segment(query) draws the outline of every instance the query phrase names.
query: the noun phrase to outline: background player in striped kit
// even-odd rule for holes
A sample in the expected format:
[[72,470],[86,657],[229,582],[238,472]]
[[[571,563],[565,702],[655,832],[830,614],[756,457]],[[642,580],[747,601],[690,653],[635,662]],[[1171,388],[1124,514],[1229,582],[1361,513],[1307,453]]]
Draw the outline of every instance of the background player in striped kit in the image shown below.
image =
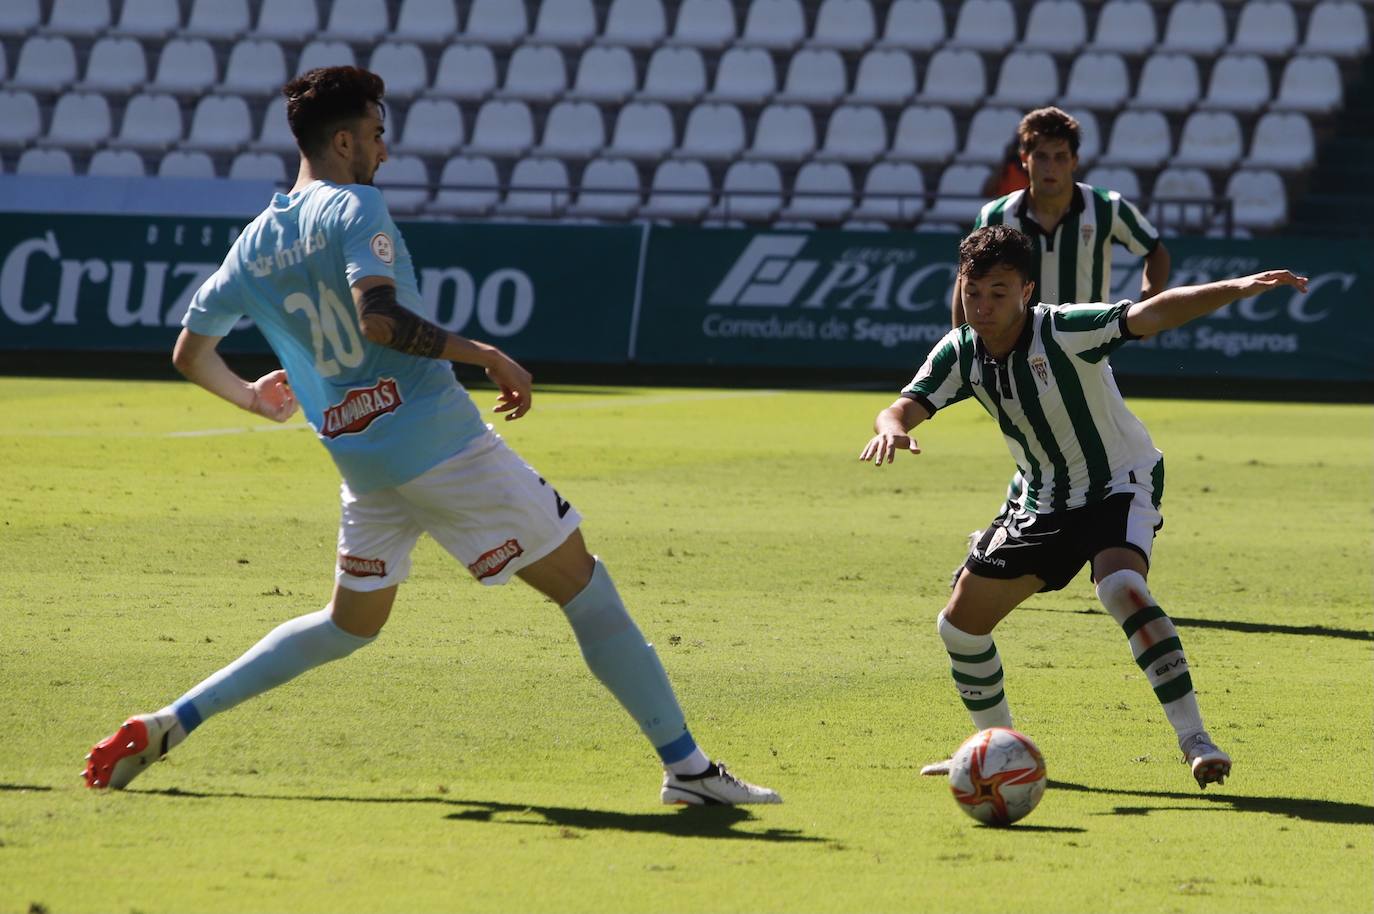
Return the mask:
[[[1088,562],[1100,601],[1124,630],[1136,661],[1153,687],[1199,786],[1225,780],[1232,762],[1205,731],[1178,632],[1146,586],[1154,535],[1162,524],[1163,460],[1142,423],[1125,407],[1109,368],[1109,355],[1125,342],[1177,327],[1237,300],[1287,285],[1305,292],[1307,280],[1282,270],[1162,292],[1147,301],[1076,305],[1032,304],[1033,243],[1019,231],[1000,225],[975,230],[960,246],[959,270],[969,319],[937,344],[899,399],[876,416],[875,433],[859,457],[881,466],[902,450],[921,452],[909,431],[944,407],[973,396],[997,422],[1026,485],[1011,511],[996,519],[978,539],[937,626],[952,663],[952,676],[977,729],[1013,725],[1004,691],[1002,664],[990,633],[1003,618],[1033,593],[1064,588]],[[947,763],[936,763],[922,773],[947,773]]]

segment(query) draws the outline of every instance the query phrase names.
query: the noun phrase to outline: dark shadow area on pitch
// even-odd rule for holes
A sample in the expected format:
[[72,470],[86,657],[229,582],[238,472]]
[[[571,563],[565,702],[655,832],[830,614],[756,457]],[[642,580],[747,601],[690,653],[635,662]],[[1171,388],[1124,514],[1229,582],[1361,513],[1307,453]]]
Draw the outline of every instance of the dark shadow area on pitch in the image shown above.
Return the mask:
[[0,792],[15,792],[38,791],[51,791],[55,788],[49,786],[0,783]]
[[[1154,799],[1200,801],[1215,805],[1215,810],[1278,815],[1320,823],[1374,826],[1374,806],[1325,800],[1290,797],[1261,797],[1215,793],[1193,793],[1162,791],[1148,791],[1090,787],[1069,782],[1050,780],[1048,785],[1051,789]],[[1114,808],[1111,814],[1145,816],[1155,812],[1174,811],[1214,811],[1194,806],[1123,806]]]
[[987,829],[1010,834],[1021,832],[1050,833],[1085,833],[1088,829],[1072,826],[1055,826],[1018,823],[1005,826],[998,826],[981,823],[975,827],[982,829]]
[[[331,795],[275,795],[226,792],[221,793],[166,788],[127,792],[179,798],[386,804],[412,804],[463,807],[444,818],[459,821],[486,822],[507,825],[540,826],[568,830],[613,830],[642,833],[658,833],[679,836],[793,843],[834,843],[831,839],[808,835],[797,829],[770,828],[760,832],[736,831],[734,825],[755,820],[752,813],[740,807],[685,807],[673,812],[635,813],[591,809],[460,799],[445,797],[357,797]],[[532,815],[541,818],[505,818]],[[565,837],[580,837],[571,833]]]
[[[1335,628],[1324,626],[1303,626],[1223,620],[1186,618],[1170,615],[1171,619],[1178,627],[1216,629],[1245,633],[1255,633],[1315,636],[1364,641],[1374,641],[1374,631],[1353,629]],[[1081,609],[1075,610],[1050,607],[1033,607],[1021,606],[1019,612],[1038,612],[1085,615],[1108,617],[1104,611],[1096,609]]]

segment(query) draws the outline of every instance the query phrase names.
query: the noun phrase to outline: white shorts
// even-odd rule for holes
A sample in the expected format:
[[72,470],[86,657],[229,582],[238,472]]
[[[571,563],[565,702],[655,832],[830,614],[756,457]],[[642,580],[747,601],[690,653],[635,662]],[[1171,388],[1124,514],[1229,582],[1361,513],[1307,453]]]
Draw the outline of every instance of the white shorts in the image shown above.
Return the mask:
[[579,527],[582,516],[488,427],[488,432],[449,459],[400,486],[357,495],[344,482],[341,487],[342,516],[339,530],[337,584],[353,591],[374,591],[403,582],[409,574],[411,553],[421,533],[428,533],[485,585],[505,584],[514,573],[548,555]]

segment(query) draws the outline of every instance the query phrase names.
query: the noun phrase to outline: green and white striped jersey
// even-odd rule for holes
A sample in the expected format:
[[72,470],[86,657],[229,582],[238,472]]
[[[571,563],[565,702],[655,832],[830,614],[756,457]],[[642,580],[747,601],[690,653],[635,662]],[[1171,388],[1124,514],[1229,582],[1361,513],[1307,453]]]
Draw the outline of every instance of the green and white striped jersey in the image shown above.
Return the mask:
[[1136,255],[1146,256],[1159,244],[1159,234],[1135,206],[1116,192],[1078,182],[1070,207],[1053,232],[1047,234],[1028,212],[1030,199],[1027,190],[1020,190],[992,201],[983,207],[975,222],[974,229],[989,225],[1006,224],[1028,235],[1041,253],[1031,277],[1036,283],[1035,300],[1052,304],[1075,302],[1110,302],[1112,241],[1118,242]]
[[936,345],[902,395],[920,403],[930,414],[972,395],[998,423],[1025,485],[1015,503],[1025,512],[1045,514],[1097,502],[1131,484],[1162,473],[1162,458],[1142,423],[1126,407],[1114,379],[1107,356],[1133,337],[1124,319],[1131,301],[1116,304],[1034,305],[1015,348],[1002,361],[991,357],[968,324],[952,330]]

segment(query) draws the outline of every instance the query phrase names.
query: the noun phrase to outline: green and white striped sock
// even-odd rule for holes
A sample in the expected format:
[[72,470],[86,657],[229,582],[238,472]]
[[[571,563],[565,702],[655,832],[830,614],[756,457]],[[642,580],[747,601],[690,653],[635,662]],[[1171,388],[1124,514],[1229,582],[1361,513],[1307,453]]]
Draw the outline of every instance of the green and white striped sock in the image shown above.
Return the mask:
[[1000,658],[991,635],[974,635],[963,631],[948,621],[942,612],[939,618],[938,631],[951,659],[951,675],[976,728],[982,730],[991,727],[1012,727],[1012,720],[1003,687],[1003,671]]
[[1135,660],[1147,677],[1181,743],[1187,738],[1204,729],[1186,658],[1175,626],[1150,594],[1144,578],[1137,572],[1128,569],[1115,572],[1098,581],[1097,593],[1105,608],[1122,627],[1129,641]]

